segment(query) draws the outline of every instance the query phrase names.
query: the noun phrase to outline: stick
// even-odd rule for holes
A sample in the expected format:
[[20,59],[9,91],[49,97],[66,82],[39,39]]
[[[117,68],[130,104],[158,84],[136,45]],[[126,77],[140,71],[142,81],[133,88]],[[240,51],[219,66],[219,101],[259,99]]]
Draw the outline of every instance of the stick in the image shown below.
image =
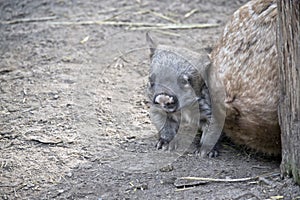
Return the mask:
[[95,24],[100,25],[121,26],[129,27],[139,27],[145,29],[186,29],[205,28],[210,28],[217,27],[220,25],[218,24],[169,24],[157,23],[137,22],[132,22],[112,21],[99,21],[95,20],[97,21],[85,21],[73,22],[69,21],[55,22],[48,22],[48,24],[57,25],[91,25]]
[[187,188],[183,188],[175,189],[175,192],[177,192],[189,190],[196,188],[194,187],[189,187]]
[[156,16],[169,21],[173,23],[177,24],[180,23],[176,20],[166,16],[160,13],[152,11],[149,11],[150,13]]
[[212,178],[196,177],[182,177],[178,179],[182,180],[199,181],[217,182],[238,182],[251,181],[256,180],[260,177],[250,177],[246,178],[232,179],[218,179]]
[[61,143],[62,143],[64,142],[60,139],[55,139],[55,138],[51,140],[51,139],[44,138],[40,138],[36,137],[33,136],[33,137],[24,138],[27,139],[25,140],[37,142],[43,144],[48,144],[53,145]]
[[199,11],[198,9],[194,9],[190,11],[184,15],[184,18],[187,19],[188,18],[195,13]]
[[259,176],[253,177],[242,178],[234,179],[218,179],[212,178],[196,177],[180,177],[179,180],[183,180],[200,181],[217,182],[242,182],[249,181],[258,180],[262,177],[266,177],[278,175],[280,174],[277,172],[275,173],[271,173]]
[[131,30],[153,30],[151,29],[158,30],[177,29],[197,29],[212,28],[217,27],[220,25],[218,24],[166,24],[162,25],[162,24],[157,25],[153,24],[153,26],[149,25],[150,26],[142,26],[134,28],[132,28],[130,27]]
[[[130,27],[128,28],[134,27],[138,28],[139,26],[139,30],[160,29],[160,30],[171,29],[189,29],[210,28],[217,27],[220,25],[218,24],[168,24],[158,23],[136,22],[132,22],[112,21],[88,20],[89,21],[77,21],[79,22],[65,21],[47,22],[47,24],[54,25],[91,25],[95,24],[100,25],[121,26]],[[7,21],[0,21],[0,24],[9,24],[24,23],[28,23],[46,21],[56,19],[56,17],[46,17],[42,18],[27,18],[15,20]]]
[[[136,7],[136,5],[132,5],[134,6],[127,6],[122,8],[121,12],[119,12],[103,20],[104,21],[109,21],[114,19],[124,14],[126,14],[126,12]],[[119,9],[115,9],[115,11],[119,11]]]
[[0,21],[0,24],[12,24],[23,23],[38,22],[51,20],[56,19],[58,18],[55,16],[51,16],[49,17],[33,18],[26,18],[13,20],[5,21]]

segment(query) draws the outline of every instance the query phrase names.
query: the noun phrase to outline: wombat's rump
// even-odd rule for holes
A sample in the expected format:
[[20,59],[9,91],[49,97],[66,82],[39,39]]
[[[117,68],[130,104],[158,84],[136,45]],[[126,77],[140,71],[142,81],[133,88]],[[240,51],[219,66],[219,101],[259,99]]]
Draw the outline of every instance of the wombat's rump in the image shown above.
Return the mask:
[[248,3],[235,12],[229,23],[225,27],[224,32],[217,45],[211,53],[212,67],[212,73],[216,73],[219,79],[223,81],[226,95],[225,103],[226,111],[226,119],[224,128],[224,132],[238,144],[244,144],[258,151],[270,154],[280,154],[281,149],[280,134],[280,130],[278,122],[277,110],[279,99],[279,87],[276,44],[276,21],[277,9],[275,0],[255,0]]

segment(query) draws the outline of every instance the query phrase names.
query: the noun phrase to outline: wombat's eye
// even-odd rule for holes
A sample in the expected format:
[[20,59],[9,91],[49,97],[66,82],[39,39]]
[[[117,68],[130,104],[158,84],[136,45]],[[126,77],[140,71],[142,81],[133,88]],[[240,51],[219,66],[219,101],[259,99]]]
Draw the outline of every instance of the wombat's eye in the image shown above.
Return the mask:
[[178,81],[180,85],[185,86],[189,85],[190,83],[190,79],[187,75],[183,75],[181,76],[180,76]]

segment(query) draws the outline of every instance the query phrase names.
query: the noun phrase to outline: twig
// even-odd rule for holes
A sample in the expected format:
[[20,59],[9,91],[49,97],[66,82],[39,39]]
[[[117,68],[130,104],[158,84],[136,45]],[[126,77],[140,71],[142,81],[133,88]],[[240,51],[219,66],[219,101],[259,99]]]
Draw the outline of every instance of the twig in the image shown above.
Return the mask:
[[174,182],[174,186],[178,189],[185,188],[192,188],[197,186],[204,185],[208,183],[207,181],[194,181],[186,180],[178,179]]
[[2,75],[10,72],[14,70],[11,68],[5,68],[0,70],[0,75]]
[[212,178],[196,177],[182,177],[178,179],[185,180],[196,181],[200,181],[217,182],[238,182],[251,181],[256,180],[259,178],[257,177],[251,177],[235,179],[218,179]]
[[185,19],[190,17],[191,16],[195,13],[198,12],[198,9],[194,9],[190,11],[184,15],[184,17]]
[[[219,26],[219,24],[188,24],[172,24],[156,23],[138,22],[134,22],[112,21],[90,20],[86,20],[88,21],[79,21],[75,22],[69,21],[51,21],[47,22],[47,24],[54,25],[94,25],[92,24],[100,25],[121,26],[130,27],[128,28],[134,27],[138,28],[138,27],[143,30],[156,29],[162,29],[160,30],[169,29],[192,29],[207,28],[211,28]],[[0,21],[0,24],[8,24],[25,23],[46,21],[56,19],[56,17],[46,17],[42,18],[27,18],[8,21]]]
[[160,13],[152,11],[150,11],[148,12],[156,16],[171,22],[177,24],[178,24],[180,23],[176,20],[166,16]]
[[253,177],[242,178],[234,179],[218,179],[212,178],[196,177],[180,177],[179,180],[184,180],[199,181],[216,182],[240,182],[251,181],[258,180],[262,177],[266,177],[278,175],[280,174],[277,172],[275,173],[269,173],[264,175]]
[[142,14],[149,14],[149,13],[155,16],[171,22],[176,24],[180,22],[170,17],[164,15],[160,13],[150,10],[141,10],[136,13],[144,15]]
[[0,24],[12,24],[23,23],[38,22],[51,20],[56,19],[58,18],[55,16],[51,16],[49,17],[33,18],[28,18],[18,19],[6,21],[0,21]]
[[159,30],[176,29],[197,29],[212,28],[217,27],[220,25],[218,24],[156,24],[158,25],[154,24],[151,26],[152,25],[146,26],[142,26],[134,28],[128,27],[132,30]]
[[133,22],[113,21],[103,21],[94,20],[90,21],[82,21],[74,22],[70,21],[52,22],[47,22],[48,24],[57,25],[94,25],[92,24],[101,25],[119,26],[132,27],[138,27],[146,29],[185,29],[204,28],[211,28],[219,26],[219,24],[171,24],[157,23],[137,22]]
[[[37,107],[31,107],[27,109],[22,111],[23,113],[32,111],[40,109]],[[25,100],[24,99],[24,101],[25,101]]]
[[121,26],[133,26],[137,27],[142,26],[150,26],[154,24],[150,23],[134,23],[130,22],[116,21],[111,21],[91,20],[87,20],[85,21],[60,21],[48,22],[48,24],[55,25],[94,25],[92,24],[100,25],[104,25]]
[[54,139],[40,138],[36,137],[32,136],[33,137],[24,138],[28,141],[32,141],[37,142],[43,144],[55,145],[56,144],[62,143],[64,142],[60,139],[52,138]]
[[188,187],[186,188],[180,188],[175,190],[175,192],[186,191],[186,190],[190,190],[196,187]]
[[[132,6],[127,6],[122,8],[121,12],[115,14],[103,20],[103,21],[107,21],[112,20],[124,14],[126,14],[126,12],[136,7],[136,5]],[[119,11],[119,9],[115,9],[115,11]]]

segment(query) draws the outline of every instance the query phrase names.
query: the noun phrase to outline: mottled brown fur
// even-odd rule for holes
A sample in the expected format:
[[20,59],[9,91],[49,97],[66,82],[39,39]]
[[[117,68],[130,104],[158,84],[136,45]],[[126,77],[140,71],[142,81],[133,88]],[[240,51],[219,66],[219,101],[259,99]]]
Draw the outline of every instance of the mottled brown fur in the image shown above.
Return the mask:
[[235,12],[231,19],[225,28],[222,36],[211,54],[212,64],[212,73],[216,73],[218,77],[224,84],[226,95],[225,103],[226,111],[226,119],[224,128],[224,132],[238,144],[244,144],[258,151],[270,154],[280,154],[281,149],[280,134],[280,129],[278,123],[277,109],[279,100],[279,86],[277,61],[276,38],[276,20],[277,9],[275,0],[255,0],[248,3]]

